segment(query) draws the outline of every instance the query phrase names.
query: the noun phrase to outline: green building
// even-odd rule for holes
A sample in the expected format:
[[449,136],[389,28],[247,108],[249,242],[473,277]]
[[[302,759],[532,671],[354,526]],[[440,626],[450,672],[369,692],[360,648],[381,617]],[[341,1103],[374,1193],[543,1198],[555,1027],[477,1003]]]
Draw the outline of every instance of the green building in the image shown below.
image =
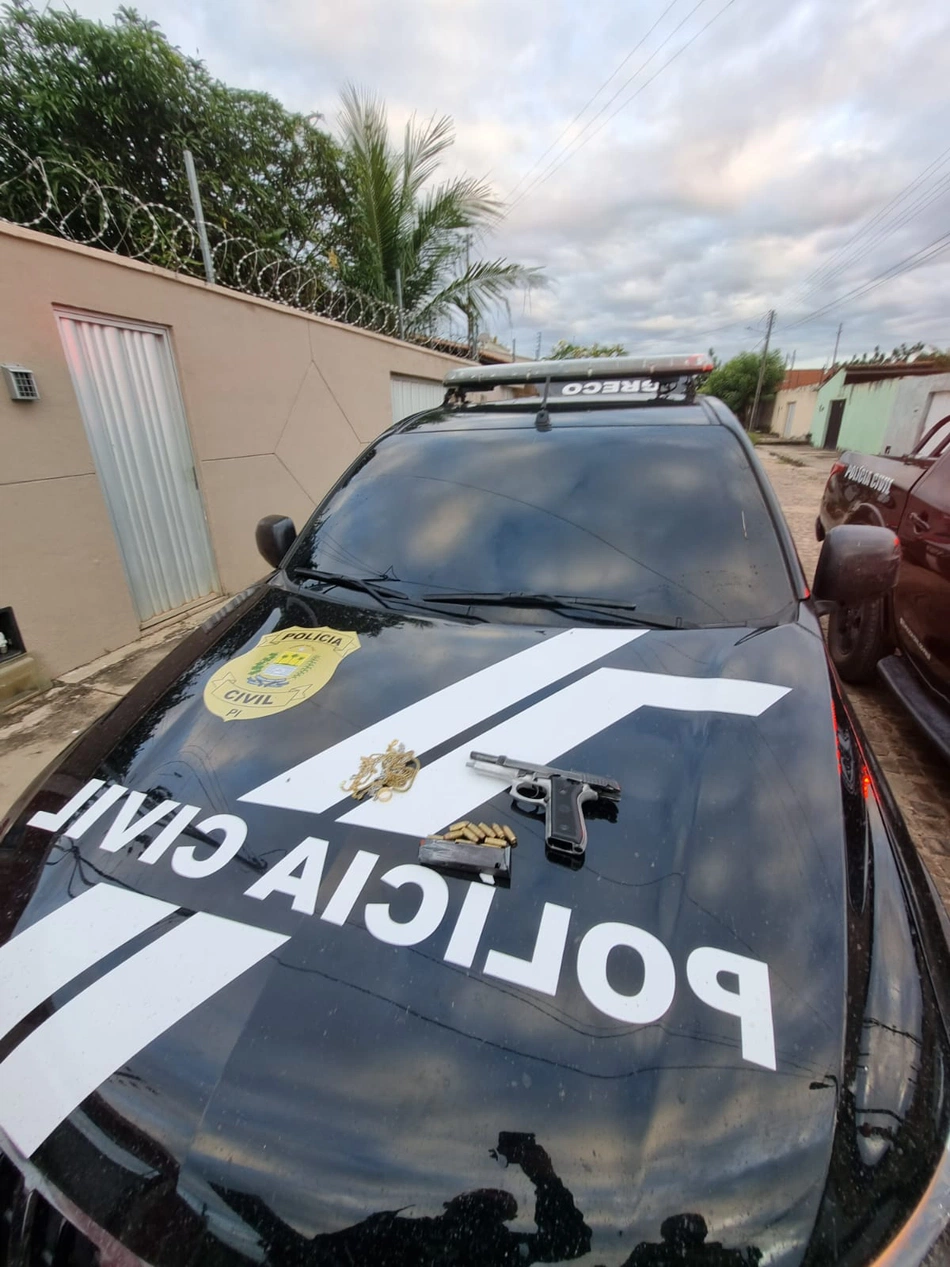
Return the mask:
[[938,419],[950,412],[950,373],[932,366],[902,363],[887,365],[859,365],[842,367],[824,381],[818,392],[810,435],[812,446],[837,450],[851,449],[870,454],[886,453],[907,454]]

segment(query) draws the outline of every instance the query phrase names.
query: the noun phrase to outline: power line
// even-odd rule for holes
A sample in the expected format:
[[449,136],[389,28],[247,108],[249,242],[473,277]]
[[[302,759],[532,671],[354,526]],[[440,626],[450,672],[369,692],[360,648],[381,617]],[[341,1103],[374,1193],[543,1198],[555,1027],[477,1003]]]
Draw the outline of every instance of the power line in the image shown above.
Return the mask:
[[707,0],[697,0],[696,4],[662,41],[654,51],[639,65],[637,69],[586,123],[578,135],[565,148],[561,154],[556,156],[544,171],[529,184],[512,204],[509,210],[519,203],[572,155],[586,143],[585,134],[618,97],[641,73],[702,5]]
[[[873,228],[889,211],[900,203],[931,174],[934,168],[939,168],[950,155],[950,147],[948,147],[913,179],[877,211],[850,239],[834,252],[830,258],[805,277],[802,283],[802,293],[807,293],[830,278],[825,276],[828,272],[830,266]],[[814,279],[815,285],[809,285]]]
[[702,331],[695,331],[687,332],[689,338],[704,339],[709,336],[740,325],[747,326],[747,322],[759,323],[765,321],[768,316],[768,309],[753,317],[740,317],[733,320]]
[[670,0],[670,2],[646,33],[626,55],[611,74],[605,79],[558,136],[519,179],[505,198],[512,198],[518,189],[553,149],[557,147],[573,126],[630,59],[642,46],[679,0]]
[[821,284],[824,285],[843,272],[851,265],[867,255],[871,250],[919,215],[925,209],[939,199],[950,189],[950,172],[942,180],[913,203],[899,218],[884,226],[858,251],[835,268],[824,278]]
[[694,333],[691,337],[699,339],[704,339],[713,335],[736,327],[745,324],[748,318],[740,318],[730,322],[699,332]]
[[665,46],[706,0],[697,0],[696,4],[637,70],[588,122],[562,156],[557,158],[537,177],[530,184],[509,207],[509,211],[558,170],[624,108],[628,105],[703,34],[736,0],[730,0],[650,77],[632,94],[624,101],[588,136],[584,135],[591,126]]
[[[618,113],[629,105],[705,32],[725,11],[731,7],[735,0],[727,0],[726,4],[662,65],[658,70],[624,101],[585,139],[580,139],[578,144],[538,178],[533,183],[519,198],[518,202],[554,174],[581,148],[604,128]],[[700,5],[697,4],[687,17],[691,16]],[[671,35],[681,28],[678,26]],[[704,0],[698,1],[703,4]]]
[[[833,254],[832,259],[846,250],[859,238],[865,234],[894,205],[899,202],[921,182],[931,171],[935,167],[941,165],[942,161],[950,155],[950,147],[948,147],[920,173],[885,204],[840,248]],[[827,265],[822,264],[803,279],[806,283],[823,273]]]
[[704,331],[694,333],[691,337],[700,338],[704,338],[739,325],[744,325],[750,320],[756,323],[763,321],[769,315],[767,310],[761,313],[757,316],[752,318],[744,317],[737,318],[732,321],[711,328]]
[[829,268],[814,283],[800,290],[800,295],[803,299],[828,285],[853,265],[859,262],[877,247],[921,213],[950,190],[950,172],[945,177],[919,197],[896,218],[884,224],[875,234],[837,265]]
[[870,281],[854,289],[811,314],[792,323],[786,329],[814,319],[849,299],[860,297],[888,281],[915,269],[950,248],[950,232],[907,257]]
[[886,282],[893,279],[926,263],[950,248],[950,233],[947,233],[893,265],[882,273],[809,314],[786,325],[782,329],[789,330],[818,318],[847,300],[861,297]]
[[[742,325],[746,325],[751,320],[756,323],[764,321],[768,316],[767,310],[752,318],[742,317],[706,330],[697,332],[687,332],[689,338],[693,338],[697,340],[704,339],[710,335]],[[641,340],[634,340],[635,346],[639,345]],[[755,346],[762,342],[761,337]]]

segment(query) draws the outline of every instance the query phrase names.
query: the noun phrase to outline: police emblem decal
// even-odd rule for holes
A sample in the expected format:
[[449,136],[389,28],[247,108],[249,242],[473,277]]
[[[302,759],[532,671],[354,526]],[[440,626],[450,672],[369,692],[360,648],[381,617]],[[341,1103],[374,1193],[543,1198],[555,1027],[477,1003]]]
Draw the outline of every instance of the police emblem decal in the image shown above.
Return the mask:
[[206,683],[203,695],[205,707],[225,721],[252,719],[276,714],[305,701],[327,685],[341,661],[361,646],[355,631],[341,631],[327,627],[307,628],[294,626],[262,636],[254,648],[221,666]]

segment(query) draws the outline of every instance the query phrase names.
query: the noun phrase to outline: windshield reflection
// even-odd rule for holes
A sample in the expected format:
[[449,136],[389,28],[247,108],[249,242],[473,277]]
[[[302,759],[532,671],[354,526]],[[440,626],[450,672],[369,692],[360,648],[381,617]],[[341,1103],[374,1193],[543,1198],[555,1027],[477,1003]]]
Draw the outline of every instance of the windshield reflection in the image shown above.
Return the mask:
[[464,1192],[443,1203],[443,1215],[415,1217],[403,1210],[383,1211],[341,1231],[306,1238],[272,1212],[258,1196],[214,1188],[228,1205],[259,1234],[267,1264],[298,1264],[302,1267],[326,1267],[354,1263],[385,1263],[389,1267],[414,1267],[428,1263],[451,1263],[459,1267],[501,1267],[573,1260],[589,1253],[592,1235],[570,1192],[557,1175],[548,1154],[531,1133],[501,1132],[493,1155],[506,1164],[519,1167],[534,1187],[536,1232],[521,1232],[506,1226],[518,1216],[518,1202],[508,1190],[484,1187]]
[[786,610],[793,597],[781,550],[755,477],[738,442],[726,429],[710,426],[571,427],[562,424],[545,434],[530,428],[396,434],[385,439],[328,500],[305,530],[287,572],[305,568],[383,579],[415,593],[468,591],[567,595],[632,603],[656,616],[703,624],[763,622]]
[[760,1262],[763,1253],[757,1248],[731,1249],[718,1242],[707,1242],[708,1230],[705,1219],[700,1214],[685,1213],[671,1216],[664,1220],[660,1228],[661,1243],[642,1242],[632,1252],[622,1267],[751,1267]]

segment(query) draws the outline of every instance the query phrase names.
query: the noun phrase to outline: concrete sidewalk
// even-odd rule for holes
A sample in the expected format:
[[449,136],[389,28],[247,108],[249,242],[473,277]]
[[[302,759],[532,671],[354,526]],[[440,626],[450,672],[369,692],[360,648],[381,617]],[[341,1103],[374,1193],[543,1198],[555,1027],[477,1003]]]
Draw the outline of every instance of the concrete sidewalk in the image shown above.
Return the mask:
[[218,595],[213,601],[191,609],[187,614],[154,630],[138,640],[57,678],[49,689],[12,700],[0,713],[0,817],[17,797],[73,739],[118,702],[143,676],[166,656],[181,639],[208,618],[226,600]]

